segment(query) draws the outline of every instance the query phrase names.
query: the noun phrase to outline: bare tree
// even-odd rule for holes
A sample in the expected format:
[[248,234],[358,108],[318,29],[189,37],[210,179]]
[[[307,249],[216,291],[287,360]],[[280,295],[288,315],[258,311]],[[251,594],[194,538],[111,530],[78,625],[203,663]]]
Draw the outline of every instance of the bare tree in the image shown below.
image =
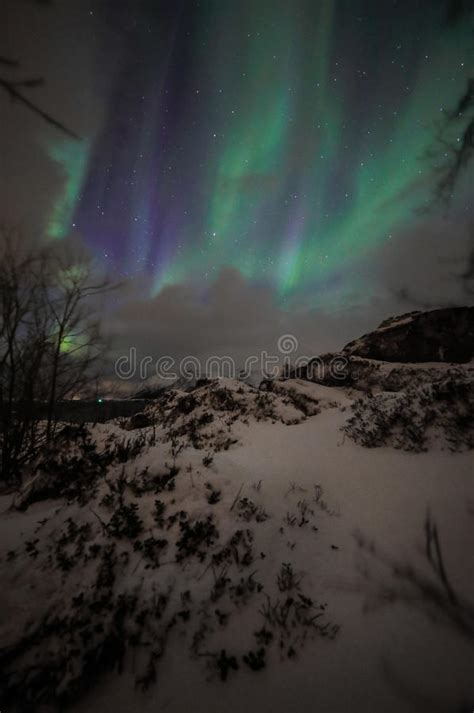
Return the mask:
[[39,373],[41,368],[41,360],[39,356],[44,351],[46,330],[40,319],[41,310],[40,305],[41,300],[38,279],[30,279],[42,272],[42,259],[40,255],[20,254],[13,249],[14,233],[4,231],[0,262],[0,385],[2,477],[6,480],[16,476],[16,471],[34,448],[37,434],[30,421],[31,411],[25,407],[25,403],[41,397]]
[[81,393],[88,381],[95,377],[95,370],[104,347],[100,338],[100,327],[95,308],[95,298],[109,286],[103,280],[94,280],[92,266],[84,260],[76,262],[62,260],[52,250],[20,251],[15,231],[4,231],[0,246],[0,479],[4,481],[19,481],[24,464],[32,459],[40,446],[47,445],[54,433],[55,408],[57,401]]
[[[41,107],[39,103],[29,97],[29,91],[36,89],[44,85],[45,81],[43,77],[33,76],[28,76],[18,77],[18,72],[21,68],[20,62],[10,57],[0,56],[0,66],[2,69],[0,76],[0,88],[6,92],[12,101],[22,105],[39,117],[48,124],[54,127],[74,139],[78,139],[79,136],[50,113]],[[49,0],[33,0],[34,4],[46,5],[50,4]]]
[[[451,111],[447,112],[439,130],[434,151],[429,154],[438,158],[442,152],[443,159],[437,167],[437,177],[435,189],[435,198],[445,204],[449,204],[462,175],[472,161],[474,154],[474,77],[469,77],[465,89],[458,101]],[[446,10],[446,23],[448,27],[454,27],[463,21],[467,20],[473,11],[472,0],[448,0]]]
[[58,399],[63,399],[82,390],[91,377],[91,371],[103,351],[103,345],[100,335],[100,325],[95,315],[91,310],[91,304],[97,296],[109,288],[108,282],[94,279],[92,267],[88,261],[84,260],[71,264],[71,257],[68,262],[58,259],[53,262],[52,269],[48,274],[49,281],[44,285],[44,293],[46,297],[47,309],[52,325],[49,389],[47,421],[47,441],[52,436],[54,421],[54,407]]
[[[445,203],[449,203],[463,173],[471,162],[474,155],[474,77],[468,80],[466,89],[453,110],[447,113],[446,118],[437,137],[437,144],[444,152],[445,160],[437,168],[436,198]],[[452,136],[454,129],[457,135],[454,139]]]

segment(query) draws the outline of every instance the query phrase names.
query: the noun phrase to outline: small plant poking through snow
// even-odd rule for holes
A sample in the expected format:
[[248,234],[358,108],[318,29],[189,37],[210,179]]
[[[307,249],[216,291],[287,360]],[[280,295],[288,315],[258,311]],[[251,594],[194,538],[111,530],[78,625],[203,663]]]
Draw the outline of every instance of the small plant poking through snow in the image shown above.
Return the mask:
[[269,517],[264,507],[256,505],[253,501],[246,497],[243,497],[238,500],[236,507],[239,518],[247,522],[254,520],[259,523],[264,522]]
[[211,466],[213,462],[214,458],[212,454],[210,453],[209,453],[205,455],[202,460],[203,465],[207,468]]
[[135,502],[128,504],[120,504],[113,514],[107,526],[108,531],[113,537],[122,538],[134,539],[143,531],[143,523],[138,513],[138,506]]
[[205,486],[208,492],[207,495],[207,502],[212,505],[216,504],[220,501],[221,497],[221,491],[214,488],[211,483],[206,483]]
[[164,527],[165,521],[164,515],[166,508],[166,504],[162,501],[158,499],[155,499],[154,503],[153,518],[157,527],[162,528]]
[[236,657],[232,655],[228,656],[225,649],[222,649],[220,653],[215,660],[217,669],[218,669],[221,680],[224,681],[227,679],[228,675],[231,670],[237,671],[238,665]]
[[265,648],[262,647],[256,651],[250,651],[245,655],[243,656],[243,660],[252,671],[258,671],[264,668],[266,664],[265,657]]
[[300,588],[301,577],[297,577],[294,572],[291,563],[282,563],[280,571],[277,576],[277,585],[280,592],[286,592]]
[[187,518],[179,523],[181,533],[176,543],[177,551],[177,560],[182,560],[189,557],[197,557],[201,562],[206,558],[207,550],[218,538],[219,535],[214,523],[212,515],[208,515],[205,519],[196,521],[191,524]]
[[324,492],[322,486],[318,484],[314,484],[314,494],[312,502],[321,510],[331,516],[336,516],[339,514],[338,511],[331,508],[330,507],[323,497]]

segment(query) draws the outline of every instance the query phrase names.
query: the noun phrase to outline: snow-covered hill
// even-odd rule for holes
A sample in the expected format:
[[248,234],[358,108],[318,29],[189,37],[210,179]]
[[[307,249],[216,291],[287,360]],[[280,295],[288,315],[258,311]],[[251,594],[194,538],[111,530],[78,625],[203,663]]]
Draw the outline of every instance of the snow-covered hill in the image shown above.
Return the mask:
[[469,365],[429,364],[389,364],[353,356],[362,367],[358,377],[334,387],[297,377],[255,387],[232,380],[206,380],[191,391],[167,390],[136,416],[104,424],[64,427],[54,452],[36,462],[21,493],[3,498],[0,534],[2,590],[0,596],[0,681],[3,710],[54,710],[69,705],[73,711],[231,711],[350,713],[372,711],[471,711],[474,700],[472,661],[474,646],[474,490],[472,474],[472,372]]

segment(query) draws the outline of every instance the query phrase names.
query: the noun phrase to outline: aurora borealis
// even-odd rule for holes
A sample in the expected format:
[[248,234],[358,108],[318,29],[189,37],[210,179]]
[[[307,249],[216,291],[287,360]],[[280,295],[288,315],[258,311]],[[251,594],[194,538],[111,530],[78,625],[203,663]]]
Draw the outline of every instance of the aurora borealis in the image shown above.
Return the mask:
[[[94,68],[100,75],[105,53],[113,57],[112,69],[108,66],[99,127],[78,142],[49,132],[43,150],[63,178],[51,202],[46,231],[55,240],[77,231],[93,253],[117,275],[128,277],[147,276],[153,296],[164,286],[190,281],[204,285],[215,279],[221,268],[234,267],[250,282],[272,285],[283,305],[303,296],[314,305],[329,288],[338,285],[342,301],[348,286],[370,296],[370,286],[359,277],[356,266],[417,220],[417,209],[431,201],[433,162],[422,158],[432,145],[444,113],[454,107],[470,75],[472,55],[472,26],[467,22],[446,28],[446,1],[369,0],[214,0],[163,2],[140,1],[118,3],[83,3],[83,14],[99,36]],[[468,200],[460,191],[461,207]]]

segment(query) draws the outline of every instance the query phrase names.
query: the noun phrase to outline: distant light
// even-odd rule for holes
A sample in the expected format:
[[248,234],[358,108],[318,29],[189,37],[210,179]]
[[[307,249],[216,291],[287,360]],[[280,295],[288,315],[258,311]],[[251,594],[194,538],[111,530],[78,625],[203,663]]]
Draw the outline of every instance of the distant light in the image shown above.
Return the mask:
[[98,403],[103,403],[103,399],[101,398],[99,398],[98,401]]

